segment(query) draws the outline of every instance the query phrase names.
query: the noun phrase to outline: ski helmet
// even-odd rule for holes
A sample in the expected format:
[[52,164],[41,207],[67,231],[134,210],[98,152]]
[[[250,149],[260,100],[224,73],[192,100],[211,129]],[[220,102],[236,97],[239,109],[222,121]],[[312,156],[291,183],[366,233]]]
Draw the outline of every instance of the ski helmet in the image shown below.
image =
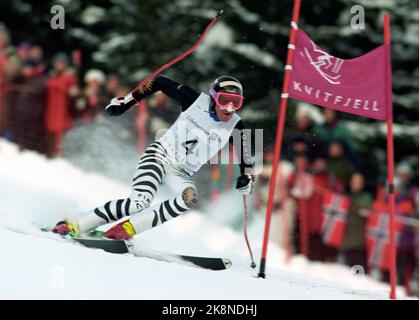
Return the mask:
[[239,80],[231,76],[227,76],[225,75],[219,77],[213,81],[210,87],[210,94],[213,99],[215,99],[216,95],[216,93],[221,91],[236,94],[243,96],[243,88]]

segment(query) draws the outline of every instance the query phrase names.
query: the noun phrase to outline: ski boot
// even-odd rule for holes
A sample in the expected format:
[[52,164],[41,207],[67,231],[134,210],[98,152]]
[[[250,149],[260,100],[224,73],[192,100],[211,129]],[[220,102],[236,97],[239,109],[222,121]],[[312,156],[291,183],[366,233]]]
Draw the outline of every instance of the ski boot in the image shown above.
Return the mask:
[[80,231],[76,223],[72,223],[68,221],[61,221],[56,224],[56,225],[52,230],[52,232],[63,235],[68,235],[72,237],[76,237],[80,235]]
[[134,228],[132,224],[129,220],[126,220],[114,226],[104,233],[104,236],[110,239],[121,240],[129,240],[133,238],[133,237],[136,233]]

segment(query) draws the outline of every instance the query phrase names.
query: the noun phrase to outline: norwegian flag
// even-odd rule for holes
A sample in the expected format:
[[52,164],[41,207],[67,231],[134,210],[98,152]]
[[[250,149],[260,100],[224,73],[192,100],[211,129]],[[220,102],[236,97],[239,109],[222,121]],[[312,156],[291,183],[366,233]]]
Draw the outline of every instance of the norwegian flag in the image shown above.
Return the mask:
[[[371,267],[377,267],[383,270],[390,270],[390,246],[389,223],[389,216],[387,212],[379,211],[372,211],[368,217],[367,222],[366,242],[368,259],[368,265]],[[403,225],[400,219],[396,219],[395,226],[395,233],[396,243],[398,243],[403,226]]]
[[[372,207],[372,211],[368,217],[367,224],[367,233],[366,238],[367,246],[368,262],[370,266],[379,268],[383,270],[390,270],[389,260],[390,250],[388,205],[386,200],[376,200]],[[395,231],[396,245],[399,250],[413,250],[414,244],[414,232],[412,227],[404,225],[404,218],[412,216],[414,212],[414,205],[411,199],[400,199],[396,204]]]
[[329,191],[324,194],[323,209],[322,234],[323,243],[333,247],[339,248],[342,242],[344,233],[346,226],[346,219],[349,207],[350,207],[350,199],[340,194]]

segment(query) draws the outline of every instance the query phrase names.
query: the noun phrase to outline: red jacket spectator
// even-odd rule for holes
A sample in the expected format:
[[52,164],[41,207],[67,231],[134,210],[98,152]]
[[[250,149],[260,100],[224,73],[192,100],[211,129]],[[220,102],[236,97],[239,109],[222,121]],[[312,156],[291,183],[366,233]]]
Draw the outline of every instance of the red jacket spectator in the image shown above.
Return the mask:
[[29,60],[25,62],[22,68],[21,74],[17,79],[14,86],[16,93],[15,105],[14,106],[15,112],[14,127],[15,141],[19,144],[21,148],[34,150],[40,152],[45,152],[45,132],[43,118],[44,118],[45,96],[45,79],[43,75],[38,73],[38,69],[39,65],[37,61]]
[[48,155],[51,156],[60,154],[60,147],[64,131],[70,128],[72,124],[72,119],[70,109],[74,99],[79,93],[77,85],[77,77],[75,72],[68,67],[69,59],[66,54],[60,53],[55,56],[53,60],[54,69],[52,75],[47,83],[46,111],[45,118],[45,123],[48,134],[49,146]]
[[47,83],[48,90],[47,91],[46,120],[46,127],[49,132],[54,133],[60,133],[71,127],[72,121],[70,115],[70,106],[71,100],[69,96],[69,90],[77,84],[77,78],[74,72],[69,71],[62,74],[58,74],[50,78]]
[[308,200],[308,207],[310,208],[310,212],[308,224],[309,228],[309,232],[313,234],[321,234],[322,218],[322,207],[324,194],[324,190],[329,190],[339,192],[343,192],[343,184],[340,180],[336,179],[332,179],[332,175],[327,172],[313,172],[313,179],[314,191],[312,195]]
[[342,192],[343,188],[343,183],[339,180],[333,179],[333,175],[328,173],[328,168],[326,159],[321,156],[317,157],[313,162],[310,169],[311,173],[305,171],[307,168],[308,163],[304,160],[304,156],[297,156],[295,163],[298,170],[289,176],[288,183],[288,189],[291,196],[295,200],[296,208],[296,221],[293,233],[294,241],[294,247],[297,253],[301,247],[301,252],[307,251],[307,255],[309,259],[323,261],[334,261],[338,250],[331,248],[323,244],[321,234],[321,230],[323,217],[322,212],[323,198],[326,190]]

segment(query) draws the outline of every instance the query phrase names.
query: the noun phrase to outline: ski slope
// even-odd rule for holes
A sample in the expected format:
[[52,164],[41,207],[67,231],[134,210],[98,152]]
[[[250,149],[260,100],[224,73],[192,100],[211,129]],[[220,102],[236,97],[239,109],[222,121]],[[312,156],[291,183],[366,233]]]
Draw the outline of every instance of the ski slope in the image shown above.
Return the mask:
[[[211,271],[184,265],[129,255],[116,255],[86,248],[63,240],[56,236],[37,231],[39,226],[52,225],[64,217],[87,210],[108,200],[127,196],[130,187],[109,180],[100,175],[83,172],[62,159],[49,160],[33,152],[20,152],[16,146],[0,139],[0,299],[235,299],[255,300],[262,299],[388,299],[388,286],[363,276],[354,275],[348,267],[308,262],[303,257],[295,257],[288,264],[284,263],[283,252],[273,244],[270,245],[266,279],[256,278],[257,271],[251,269],[246,246],[242,235],[215,217],[198,211],[192,211],[159,227],[137,236],[135,240],[136,249],[151,254],[162,250],[175,253],[206,256],[229,257],[233,263],[232,269],[222,271]],[[250,227],[249,235],[258,263],[264,222],[260,217],[254,219]],[[234,205],[227,201],[223,214],[228,215]],[[399,297],[404,293],[399,289]]]

